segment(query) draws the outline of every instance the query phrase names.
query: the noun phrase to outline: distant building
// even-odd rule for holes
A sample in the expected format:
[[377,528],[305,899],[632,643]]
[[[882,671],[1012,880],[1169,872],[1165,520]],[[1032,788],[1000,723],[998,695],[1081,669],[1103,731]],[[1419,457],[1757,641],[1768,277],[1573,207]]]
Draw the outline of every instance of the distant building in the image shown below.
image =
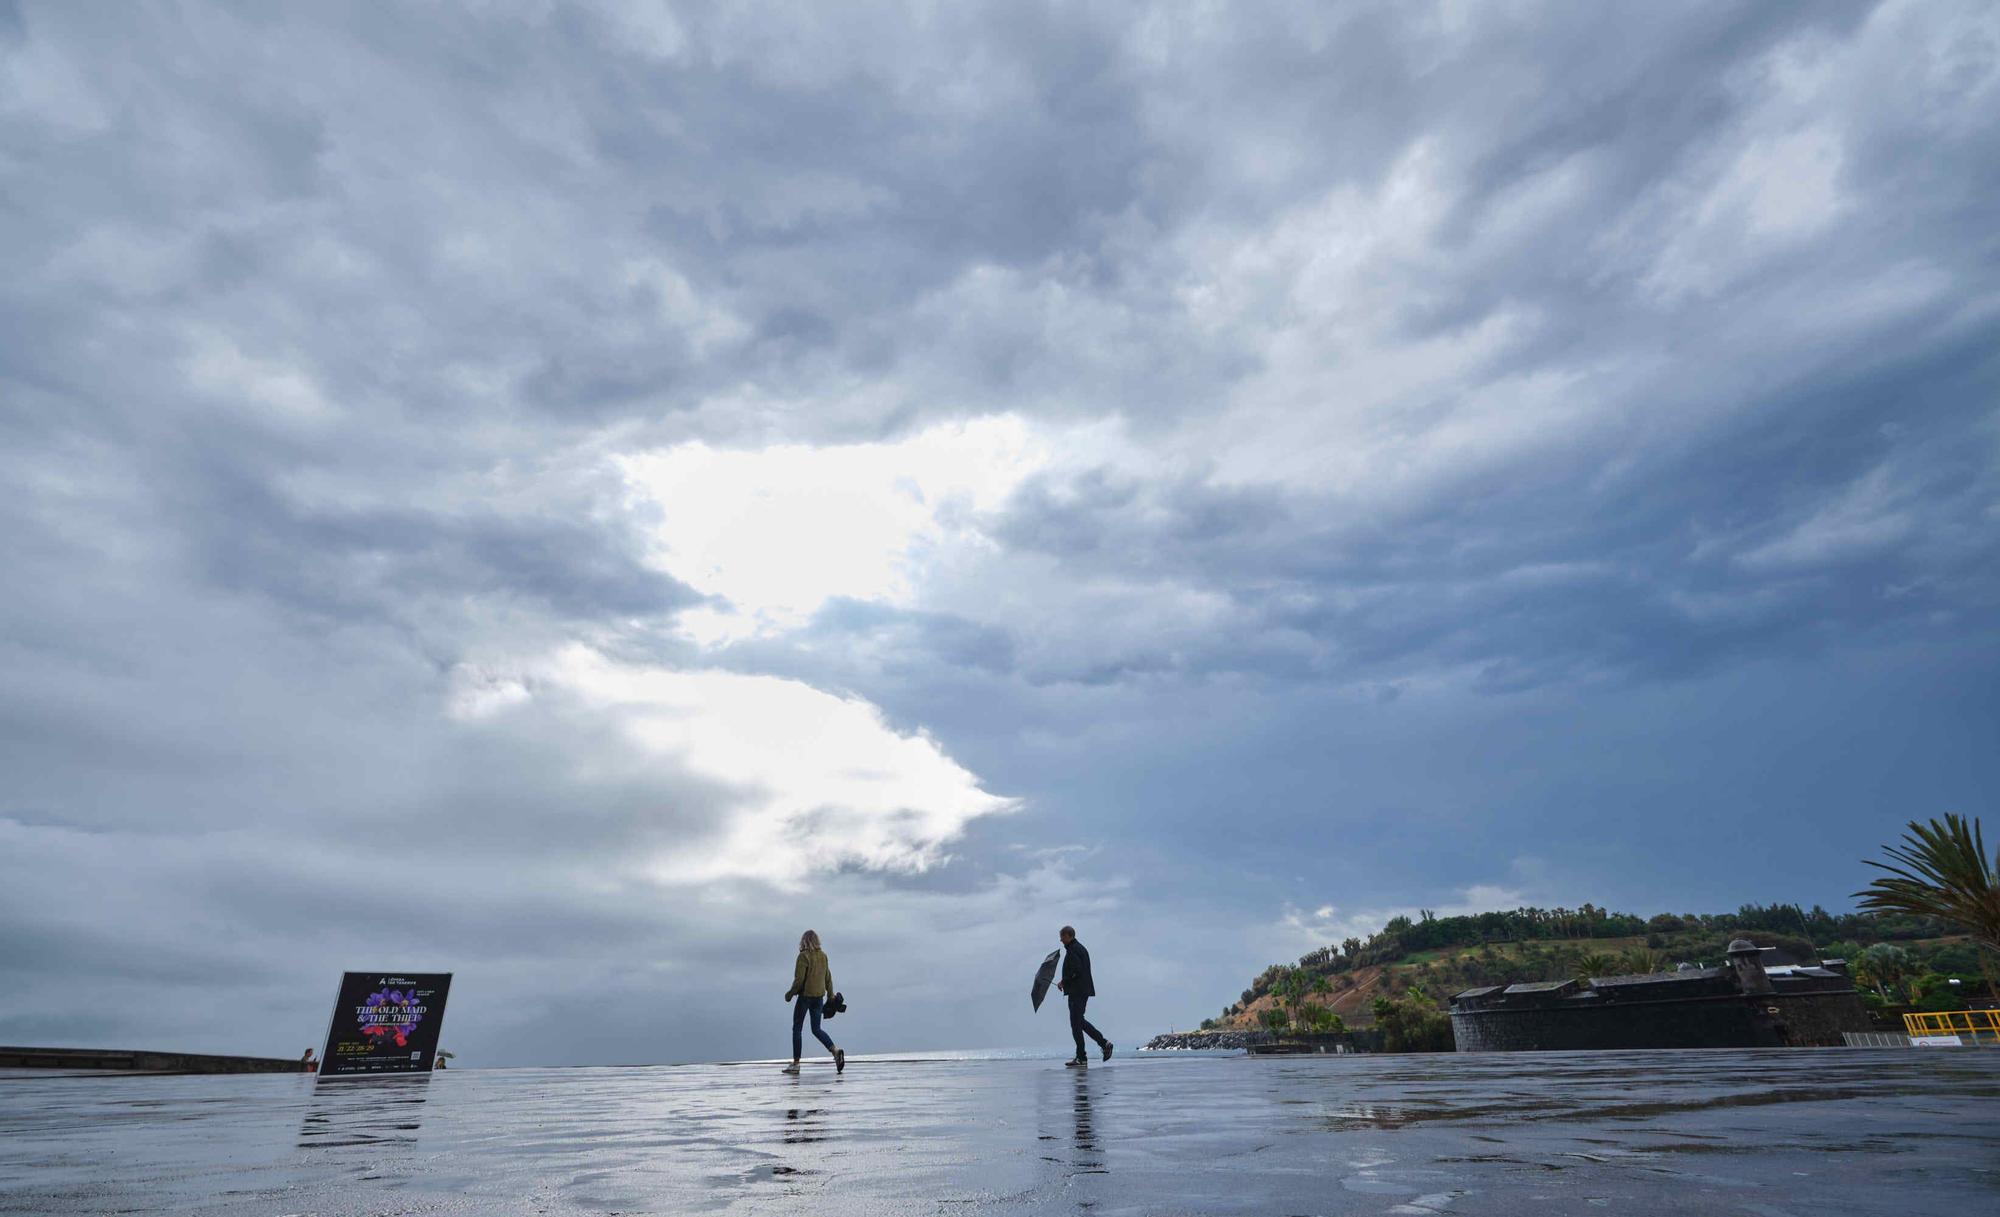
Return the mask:
[[1740,938],[1729,945],[1727,967],[1685,968],[1675,972],[1474,988],[1456,995],[1449,1008],[1458,1051],[1476,1051],[1815,1046],[1839,1046],[1844,1031],[1868,1031],[1870,1024],[1843,960],[1766,968],[1762,949]]

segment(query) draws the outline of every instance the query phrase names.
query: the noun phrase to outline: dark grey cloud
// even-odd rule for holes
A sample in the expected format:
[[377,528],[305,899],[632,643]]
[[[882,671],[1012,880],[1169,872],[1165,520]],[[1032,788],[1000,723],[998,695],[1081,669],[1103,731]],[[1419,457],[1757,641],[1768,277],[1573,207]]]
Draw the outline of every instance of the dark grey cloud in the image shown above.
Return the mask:
[[[399,901],[438,963],[459,968],[463,1045],[489,1061],[670,1059],[770,1050],[745,1021],[810,918],[872,992],[880,1047],[1022,1041],[1002,958],[1035,956],[1049,919],[1087,921],[1134,1019],[1188,1022],[1226,1001],[1264,956],[1305,949],[1282,907],[1381,910],[1450,902],[1476,884],[1561,903],[1840,898],[1896,816],[1975,806],[1991,786],[2000,591],[2000,246],[2000,30],[1982,5],[1350,7],[1166,13],[1057,5],[311,9],[252,5],[0,4],[0,942],[0,1038],[47,1038],[52,997],[101,1012],[71,1031],[108,1044],[157,1025],[202,1048],[201,987],[221,973],[290,1041],[317,1033],[327,976],[390,941],[371,910]],[[659,552],[685,526],[629,482],[620,458],[691,442],[746,449],[903,441],[949,422],[1005,414],[1044,453],[997,506],[936,502],[898,595],[832,594],[798,625],[700,647],[682,626],[730,603]],[[710,857],[785,781],[720,775],[671,711],[677,676],[719,670],[824,689],[955,764],[1018,807],[953,823],[941,865],[915,874],[836,852],[803,879],[662,880],[661,869]],[[588,984],[605,1014],[574,1043],[548,1042],[550,960]],[[1759,860],[1789,849],[1807,878],[1776,880]],[[561,666],[580,645],[605,672]]]
[[404,604],[431,598],[529,601],[559,616],[655,616],[689,605],[701,598],[643,562],[630,541],[569,518],[511,514],[476,503],[430,513],[396,507],[368,510],[312,509],[287,501],[270,487],[233,482],[237,471],[223,467],[192,478],[209,498],[195,509],[203,518],[232,520],[234,527],[210,538],[202,556],[207,576],[221,587],[259,589],[306,611],[373,620],[396,615]]

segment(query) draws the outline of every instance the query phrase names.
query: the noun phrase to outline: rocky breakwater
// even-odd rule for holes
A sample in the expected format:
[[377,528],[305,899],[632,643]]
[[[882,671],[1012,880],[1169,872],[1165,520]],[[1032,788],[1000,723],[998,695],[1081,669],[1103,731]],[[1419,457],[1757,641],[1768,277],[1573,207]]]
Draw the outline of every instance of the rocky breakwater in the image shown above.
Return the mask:
[[1219,1030],[1161,1034],[1148,1041],[1142,1048],[1147,1051],[1198,1050],[1243,1050],[1272,1043],[1274,1038],[1270,1032],[1253,1030]]

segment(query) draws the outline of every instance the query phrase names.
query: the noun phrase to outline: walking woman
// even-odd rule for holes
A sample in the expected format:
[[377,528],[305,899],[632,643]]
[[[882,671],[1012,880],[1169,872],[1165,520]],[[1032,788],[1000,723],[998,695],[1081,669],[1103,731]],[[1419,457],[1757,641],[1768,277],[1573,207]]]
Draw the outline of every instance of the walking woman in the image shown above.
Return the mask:
[[833,992],[828,960],[815,931],[807,930],[801,937],[792,985],[785,994],[785,1000],[794,1002],[792,1018],[792,1062],[783,1072],[794,1075],[799,1073],[802,1050],[802,1025],[810,1014],[812,1033],[832,1054],[837,1073],[844,1072],[845,1056],[821,1026],[823,1003]]

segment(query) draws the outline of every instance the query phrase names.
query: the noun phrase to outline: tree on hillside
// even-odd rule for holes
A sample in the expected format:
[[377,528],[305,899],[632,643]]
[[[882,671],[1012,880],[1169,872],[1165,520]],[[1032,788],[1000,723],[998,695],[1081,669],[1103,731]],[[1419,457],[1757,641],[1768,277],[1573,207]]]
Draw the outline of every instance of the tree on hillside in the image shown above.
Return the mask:
[[1308,996],[1326,992],[1327,983],[1324,977],[1312,974],[1300,968],[1284,970],[1271,985],[1271,990],[1285,1011],[1288,1023],[1302,1023],[1306,1021],[1304,1014]]
[[1412,987],[1405,996],[1393,998],[1386,996],[1376,998],[1373,1005],[1377,1028],[1382,1031],[1384,1050],[1390,1052],[1409,1052],[1452,1051],[1454,1046],[1451,1020],[1420,987]]
[[1347,1030],[1344,1018],[1340,1014],[1324,1007],[1311,1007],[1312,1013],[1310,1024],[1311,1029],[1317,1032],[1331,1034],[1342,1034]]
[[1904,949],[1889,943],[1879,943],[1863,951],[1856,961],[1856,978],[1874,987],[1885,1000],[1906,1001],[1905,983],[1911,976],[1914,969],[1910,954]]
[[1634,975],[1646,975],[1665,971],[1667,967],[1667,957],[1657,951],[1645,948],[1634,948],[1624,953],[1618,964],[1626,973]]

